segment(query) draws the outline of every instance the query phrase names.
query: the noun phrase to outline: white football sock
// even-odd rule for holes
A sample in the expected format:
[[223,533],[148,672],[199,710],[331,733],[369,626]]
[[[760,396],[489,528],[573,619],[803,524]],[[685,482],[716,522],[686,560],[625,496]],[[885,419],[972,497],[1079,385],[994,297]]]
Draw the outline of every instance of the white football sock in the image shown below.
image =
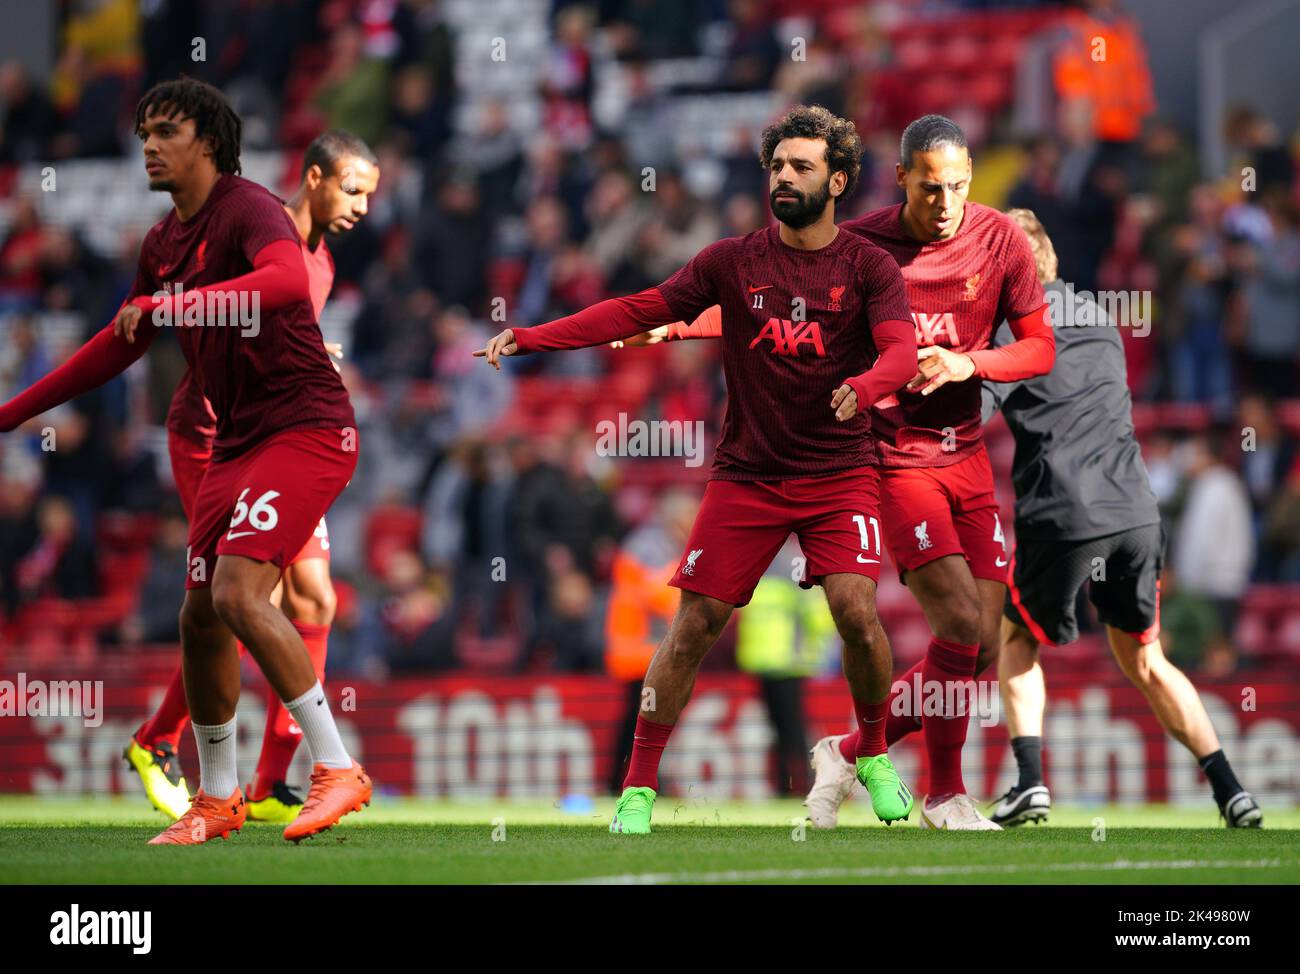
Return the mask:
[[238,787],[238,778],[236,756],[236,718],[232,716],[229,721],[218,725],[208,725],[192,724],[197,744],[200,764],[200,788],[209,796],[220,799],[230,796]]
[[349,768],[353,764],[344,746],[321,685],[318,681],[305,693],[291,701],[285,701],[285,707],[301,729],[309,750],[313,764],[322,764],[334,768]]

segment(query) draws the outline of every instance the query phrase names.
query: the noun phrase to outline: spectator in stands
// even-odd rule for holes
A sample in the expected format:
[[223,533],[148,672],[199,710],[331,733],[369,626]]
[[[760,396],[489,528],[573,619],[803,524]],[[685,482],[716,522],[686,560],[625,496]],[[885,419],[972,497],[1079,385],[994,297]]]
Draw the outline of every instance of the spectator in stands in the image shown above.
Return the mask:
[[434,159],[441,154],[442,149],[451,133],[450,100],[439,96],[432,71],[422,65],[415,64],[399,69],[394,81],[392,95],[392,126],[403,153],[424,160]]
[[[574,567],[586,574],[607,578],[621,527],[608,494],[601,488],[586,470],[587,463],[594,458],[591,434],[583,429],[567,442],[553,436],[513,440],[510,456],[516,472],[512,496],[509,504],[510,534],[516,553],[510,563],[520,565],[523,576],[538,581]],[[534,592],[534,604],[540,607],[542,591]]]
[[0,311],[35,309],[40,305],[43,282],[40,265],[43,234],[35,202],[26,196],[20,196],[17,201],[11,225],[0,248]]
[[613,277],[615,271],[627,261],[633,250],[635,241],[649,217],[648,208],[640,190],[627,173],[615,171],[603,174],[596,182],[586,201],[585,208],[587,221],[592,228],[585,245],[586,252],[606,279]]
[[1028,209],[1035,213],[1051,237],[1058,256],[1061,279],[1074,282],[1081,264],[1081,242],[1077,228],[1072,199],[1067,199],[1062,190],[1060,180],[1062,148],[1058,140],[1050,134],[1042,134],[1027,142],[1020,178],[1008,195],[1008,206]]
[[1210,647],[1224,638],[1219,615],[1209,601],[1187,590],[1181,585],[1177,572],[1167,565],[1161,576],[1160,603],[1160,641],[1167,658],[1182,670],[1189,671],[1199,670]]
[[1141,172],[1141,189],[1155,198],[1159,205],[1158,215],[1152,231],[1161,235],[1186,220],[1192,191],[1199,179],[1199,162],[1195,151],[1188,144],[1183,132],[1171,121],[1162,119],[1153,122],[1144,136],[1142,150],[1144,162]]
[[366,54],[364,37],[360,28],[353,24],[345,24],[333,36],[331,43],[331,60],[315,96],[315,102],[326,115],[326,127],[345,129],[372,144],[379,143],[388,121],[389,101],[388,97],[389,65],[384,59]]
[[769,88],[784,52],[776,37],[766,0],[729,0],[728,11],[733,33],[727,52],[725,63],[718,85],[723,91],[751,91]]
[[414,231],[414,268],[421,281],[430,288],[442,303],[477,308],[484,306],[487,283],[484,270],[488,266],[491,228],[483,197],[470,175],[466,173],[451,173],[437,180],[440,185],[433,200],[423,208]]
[[651,279],[666,280],[704,247],[718,239],[720,227],[715,207],[705,205],[688,190],[680,173],[674,170],[666,170],[658,173],[655,197],[656,209],[641,236],[644,270]]
[[1266,199],[1265,208],[1272,230],[1269,241],[1256,245],[1244,243],[1233,250],[1240,274],[1245,322],[1244,348],[1249,371],[1249,381],[1256,388],[1277,397],[1295,396],[1300,387],[1300,211],[1284,192],[1274,192]]
[[30,316],[26,314],[15,314],[11,319],[10,327],[5,338],[0,344],[0,395],[7,398],[28,387],[51,370],[50,356],[45,345],[39,338]]
[[1270,561],[1276,565],[1276,580],[1289,583],[1300,583],[1300,458],[1291,464],[1287,478],[1275,499],[1270,503],[1263,531],[1263,545],[1271,556]]
[[625,0],[615,4],[601,4],[604,10],[614,9],[608,13],[607,35],[612,48],[620,58],[667,58],[692,56],[697,52],[696,33],[703,18],[700,4],[695,0]]
[[183,599],[187,560],[188,523],[174,504],[160,520],[151,550],[147,572],[140,589],[136,609],[121,623],[120,638],[124,644],[174,644],[179,642],[179,618],[177,606]]
[[1296,446],[1292,438],[1275,416],[1276,402],[1269,397],[1257,394],[1249,394],[1241,398],[1238,409],[1238,422],[1243,441],[1242,474],[1255,514],[1258,527],[1269,504],[1282,487],[1296,455]]
[[1147,467],[1149,481],[1163,514],[1167,515],[1178,499],[1182,475],[1176,454],[1174,440],[1166,433],[1157,429],[1142,437],[1141,442],[1144,463]]
[[1175,533],[1171,563],[1186,590],[1210,601],[1219,616],[1221,631],[1233,633],[1240,598],[1249,581],[1256,549],[1249,499],[1242,481],[1220,458],[1227,449],[1239,449],[1240,443],[1217,431],[1212,433],[1194,436],[1186,443],[1187,495]]
[[520,212],[515,192],[523,171],[523,146],[518,134],[512,129],[506,103],[498,98],[490,98],[480,105],[478,123],[469,134],[458,140],[448,155],[449,160],[454,160],[458,176],[462,166],[467,174],[472,174],[481,206],[473,207],[475,218],[489,226],[505,215]]
[[448,608],[445,577],[427,570],[419,555],[410,551],[399,550],[392,553],[386,561],[382,579],[386,589],[376,610],[368,613],[362,625],[363,632],[358,634],[361,658],[383,657],[393,671],[438,671],[454,668],[457,662],[454,645],[454,618]]
[[1225,243],[1220,232],[1221,204],[1212,185],[1200,185],[1193,190],[1190,207],[1192,222],[1174,230],[1171,278],[1177,282],[1168,319],[1169,332],[1170,380],[1174,397],[1183,401],[1216,403],[1222,407],[1230,401],[1232,380],[1225,321],[1232,282]]
[[0,122],[0,163],[8,164],[37,163],[48,159],[52,142],[59,128],[59,117],[46,93],[33,82],[27,69],[18,61],[8,61],[0,65],[0,102],[4,107]]
[[593,24],[592,10],[584,6],[575,5],[562,8],[556,16],[554,43],[546,54],[541,91],[543,103],[543,127],[559,144],[567,148],[582,148],[588,144],[592,136],[591,103],[594,85],[589,35]]
[[434,477],[424,505],[422,549],[429,564],[445,573],[451,584],[452,614],[458,625],[468,621],[481,637],[496,635],[505,621],[503,614],[510,578],[506,530],[511,483],[495,452],[481,439],[466,439],[454,444]]
[[1239,104],[1229,111],[1224,126],[1225,140],[1239,155],[1232,169],[1233,174],[1240,173],[1248,166],[1254,177],[1254,191],[1262,196],[1274,190],[1289,191],[1292,187],[1296,176],[1295,165],[1291,153],[1276,124],[1253,107]]
[[434,317],[432,324],[434,351],[430,358],[428,377],[432,383],[432,390],[439,400],[433,428],[434,441],[440,446],[460,438],[476,434],[496,423],[509,407],[513,398],[512,383],[491,380],[498,377],[485,375],[485,370],[475,367],[472,352],[484,345],[492,332],[481,323],[473,320],[464,307],[454,306],[443,311]]
[[533,631],[521,661],[521,669],[577,673],[588,673],[599,671],[604,647],[604,599],[594,586],[591,578],[583,572],[568,568],[556,573],[547,579],[546,600],[536,620]]
[[40,272],[44,290],[43,305],[47,310],[79,313],[96,322],[109,320],[117,307],[117,292],[112,263],[88,248],[72,229],[59,226],[47,226],[41,231]]
[[697,494],[687,490],[675,489],[664,492],[653,515],[627,535],[614,557],[604,636],[605,672],[624,686],[624,715],[607,783],[610,793],[620,794],[641,705],[642,684],[649,662],[668,629],[678,605],[681,591],[667,584],[681,558],[699,505]]
[[39,532],[36,516],[36,503],[39,491],[39,475],[34,463],[22,453],[11,449],[0,457],[0,515],[0,621],[13,615],[20,603],[20,591],[17,584],[16,567],[25,554],[35,546]]
[[1107,158],[1104,145],[1098,141],[1092,123],[1092,105],[1084,100],[1074,100],[1061,105],[1059,124],[1063,146],[1058,182],[1061,199],[1070,215],[1077,248],[1073,267],[1068,269],[1070,277],[1065,278],[1066,267],[1062,267],[1063,279],[1069,280],[1077,290],[1096,290],[1099,264],[1112,243],[1119,204],[1127,188],[1125,174]]
[[1056,53],[1054,76],[1058,96],[1063,103],[1080,102],[1088,106],[1096,139],[1103,145],[1108,160],[1126,169],[1131,161],[1130,149],[1140,136],[1143,122],[1156,108],[1145,46],[1137,22],[1122,12],[1119,0],[1082,0],[1066,20],[1066,35]]
[[32,546],[18,558],[13,570],[14,583],[20,603],[31,603],[47,597],[67,599],[89,598],[98,593],[94,547],[89,538],[78,530],[75,514],[71,504],[59,495],[47,494],[38,503],[36,511],[38,534]]

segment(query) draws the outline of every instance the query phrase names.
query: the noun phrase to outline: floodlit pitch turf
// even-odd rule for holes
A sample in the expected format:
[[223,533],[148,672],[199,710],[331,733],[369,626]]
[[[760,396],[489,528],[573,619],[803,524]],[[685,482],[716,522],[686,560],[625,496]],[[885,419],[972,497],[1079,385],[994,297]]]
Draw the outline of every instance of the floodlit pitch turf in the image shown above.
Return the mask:
[[[798,801],[717,803],[664,796],[656,803],[653,836],[611,836],[606,830],[613,799],[597,799],[591,811],[572,815],[545,803],[477,802],[473,804],[386,798],[325,835],[296,847],[281,838],[282,827],[249,824],[241,834],[197,848],[151,848],[144,843],[166,824],[140,797],[72,800],[0,796],[0,883],[498,883],[503,882],[774,883],[1300,883],[1300,810],[1265,805],[1266,830],[1231,832],[1216,824],[1214,808],[1111,807],[1055,809],[1050,827],[1023,827],[1000,834],[939,834],[908,824],[885,828],[874,822],[868,805],[854,799],[842,814],[843,827],[833,832],[797,831],[804,810]],[[1095,819],[1104,819],[1105,841],[1094,841]]]

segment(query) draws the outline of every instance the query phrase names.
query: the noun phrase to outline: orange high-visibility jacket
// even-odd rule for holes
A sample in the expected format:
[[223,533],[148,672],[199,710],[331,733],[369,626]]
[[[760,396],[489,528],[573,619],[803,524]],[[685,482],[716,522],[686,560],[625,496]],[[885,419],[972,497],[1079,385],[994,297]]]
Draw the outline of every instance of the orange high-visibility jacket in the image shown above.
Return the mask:
[[1093,105],[1095,134],[1099,140],[1130,142],[1140,136],[1144,119],[1154,111],[1155,103],[1145,48],[1137,24],[1128,16],[1104,21],[1082,11],[1077,11],[1068,20],[1067,37],[1057,51],[1055,61],[1055,85],[1060,99],[1086,98]]
[[606,669],[610,676],[621,681],[639,681],[643,679],[654,652],[665,634],[678,607],[681,592],[667,584],[680,560],[680,552],[674,549],[669,563],[648,564],[637,558],[641,545],[629,544],[617,553],[614,562],[606,625]]

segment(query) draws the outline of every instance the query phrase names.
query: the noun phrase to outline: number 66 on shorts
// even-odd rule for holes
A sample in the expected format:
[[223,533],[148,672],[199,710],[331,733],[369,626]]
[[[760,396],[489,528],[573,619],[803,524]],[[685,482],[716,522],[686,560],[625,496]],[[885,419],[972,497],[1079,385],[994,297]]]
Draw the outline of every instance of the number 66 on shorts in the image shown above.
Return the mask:
[[294,429],[267,438],[248,453],[209,464],[198,490],[189,537],[189,564],[186,588],[200,588],[209,585],[218,556],[236,555],[274,564],[283,569],[308,543],[332,503],[350,480],[357,462],[358,450],[344,449],[345,441],[337,428]]

